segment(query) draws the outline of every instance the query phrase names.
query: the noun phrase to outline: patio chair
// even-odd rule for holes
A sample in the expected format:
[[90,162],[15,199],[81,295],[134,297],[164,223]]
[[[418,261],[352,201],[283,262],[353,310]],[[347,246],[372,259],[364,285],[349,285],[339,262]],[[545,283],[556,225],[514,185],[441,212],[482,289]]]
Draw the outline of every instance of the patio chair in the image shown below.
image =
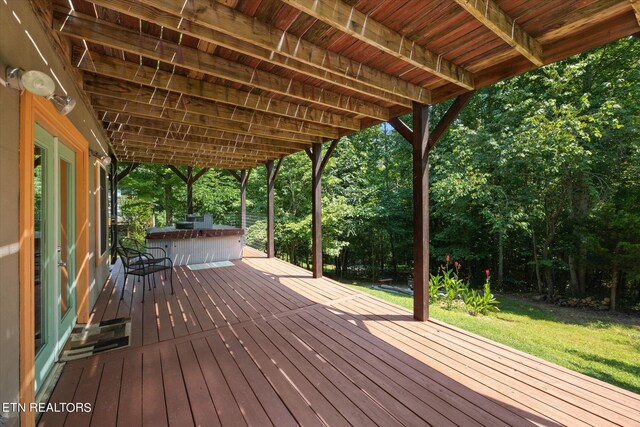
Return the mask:
[[[142,302],[144,302],[144,287],[148,280],[148,287],[151,291],[151,279],[153,279],[155,289],[156,285],[154,273],[164,271],[165,280],[167,278],[166,271],[169,270],[170,278],[171,294],[174,294],[173,281],[173,265],[172,260],[166,257],[162,258],[157,258],[152,255],[133,248],[122,245],[118,245],[116,250],[123,264],[124,272],[124,281],[120,299],[122,300],[124,296],[124,292],[128,276],[130,275],[142,277],[143,281],[143,287]],[[151,275],[150,279],[146,278]]]
[[[121,238],[119,244],[125,248],[129,248],[141,252],[145,254],[149,254],[153,255],[152,259],[160,261],[164,258],[167,258],[167,253],[165,249],[161,247],[157,247],[147,246],[135,239],[131,238]],[[156,255],[153,253],[156,251],[160,251],[162,256]]]

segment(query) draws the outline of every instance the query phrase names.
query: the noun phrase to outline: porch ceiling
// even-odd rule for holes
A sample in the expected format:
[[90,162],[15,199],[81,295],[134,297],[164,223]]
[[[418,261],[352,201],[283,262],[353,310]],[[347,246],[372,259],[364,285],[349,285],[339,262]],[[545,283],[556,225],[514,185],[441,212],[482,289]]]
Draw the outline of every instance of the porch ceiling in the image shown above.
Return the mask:
[[518,0],[220,0],[216,2],[201,0],[92,0],[31,0],[72,66],[82,70],[81,87],[86,91],[111,140],[112,147],[120,161],[244,169],[302,150],[314,143],[327,141],[410,112],[413,101],[431,105],[640,31],[632,2],[625,0],[549,0],[536,5]]

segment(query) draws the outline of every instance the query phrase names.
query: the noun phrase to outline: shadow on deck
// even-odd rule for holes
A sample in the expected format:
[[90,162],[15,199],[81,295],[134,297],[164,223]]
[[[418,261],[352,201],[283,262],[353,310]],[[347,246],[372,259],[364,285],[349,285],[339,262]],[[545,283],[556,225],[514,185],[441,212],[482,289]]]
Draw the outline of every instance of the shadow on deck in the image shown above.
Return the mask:
[[350,289],[328,279],[313,279],[309,272],[276,259],[268,259],[255,250],[247,249],[244,258],[231,267],[194,271],[179,266],[174,273],[175,296],[170,294],[168,284],[162,279],[141,303],[141,284],[129,281],[122,301],[118,300],[123,278],[117,268],[98,299],[92,318],[94,322],[120,317],[132,317],[132,347],[68,363],[49,402],[91,402],[92,413],[46,413],[41,420],[41,426],[156,426],[327,425],[332,426],[499,425],[637,425],[640,418],[640,396],[436,321],[415,323],[407,310]]

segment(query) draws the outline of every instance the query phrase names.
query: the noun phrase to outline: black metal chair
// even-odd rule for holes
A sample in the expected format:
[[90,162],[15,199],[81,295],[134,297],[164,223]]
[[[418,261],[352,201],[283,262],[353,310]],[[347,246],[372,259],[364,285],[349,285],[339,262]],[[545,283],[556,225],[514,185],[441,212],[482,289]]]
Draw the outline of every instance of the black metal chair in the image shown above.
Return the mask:
[[[156,260],[160,261],[164,258],[168,258],[167,253],[165,249],[160,247],[153,247],[147,246],[137,240],[130,238],[121,238],[119,244],[125,248],[136,250],[145,254],[150,254],[154,256],[148,260]],[[158,257],[158,256],[153,253],[156,251],[160,251],[162,255]]]
[[[151,280],[152,279],[154,283],[154,289],[156,285],[154,273],[164,271],[166,280],[166,271],[169,270],[170,276],[171,294],[174,294],[173,281],[173,265],[172,260],[167,257],[161,258],[157,258],[150,254],[121,244],[115,249],[123,264],[124,272],[124,281],[120,299],[123,299],[128,276],[133,275],[143,279],[143,287],[142,302],[144,302],[144,287],[148,280],[148,289],[151,290]],[[151,275],[151,279],[147,279],[148,275]]]

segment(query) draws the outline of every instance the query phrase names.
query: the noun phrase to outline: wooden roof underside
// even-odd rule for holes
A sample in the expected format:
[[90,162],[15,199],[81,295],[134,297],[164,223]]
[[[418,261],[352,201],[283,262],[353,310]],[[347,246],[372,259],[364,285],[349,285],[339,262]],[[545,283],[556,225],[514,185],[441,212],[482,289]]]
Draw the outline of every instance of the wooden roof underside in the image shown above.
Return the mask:
[[31,0],[74,67],[78,68],[80,83],[111,140],[111,144],[120,161],[244,169],[308,148],[311,143],[327,141],[410,112],[413,100],[431,105],[640,31],[637,3],[627,0],[547,0],[540,2],[521,0],[221,0],[91,0]]

